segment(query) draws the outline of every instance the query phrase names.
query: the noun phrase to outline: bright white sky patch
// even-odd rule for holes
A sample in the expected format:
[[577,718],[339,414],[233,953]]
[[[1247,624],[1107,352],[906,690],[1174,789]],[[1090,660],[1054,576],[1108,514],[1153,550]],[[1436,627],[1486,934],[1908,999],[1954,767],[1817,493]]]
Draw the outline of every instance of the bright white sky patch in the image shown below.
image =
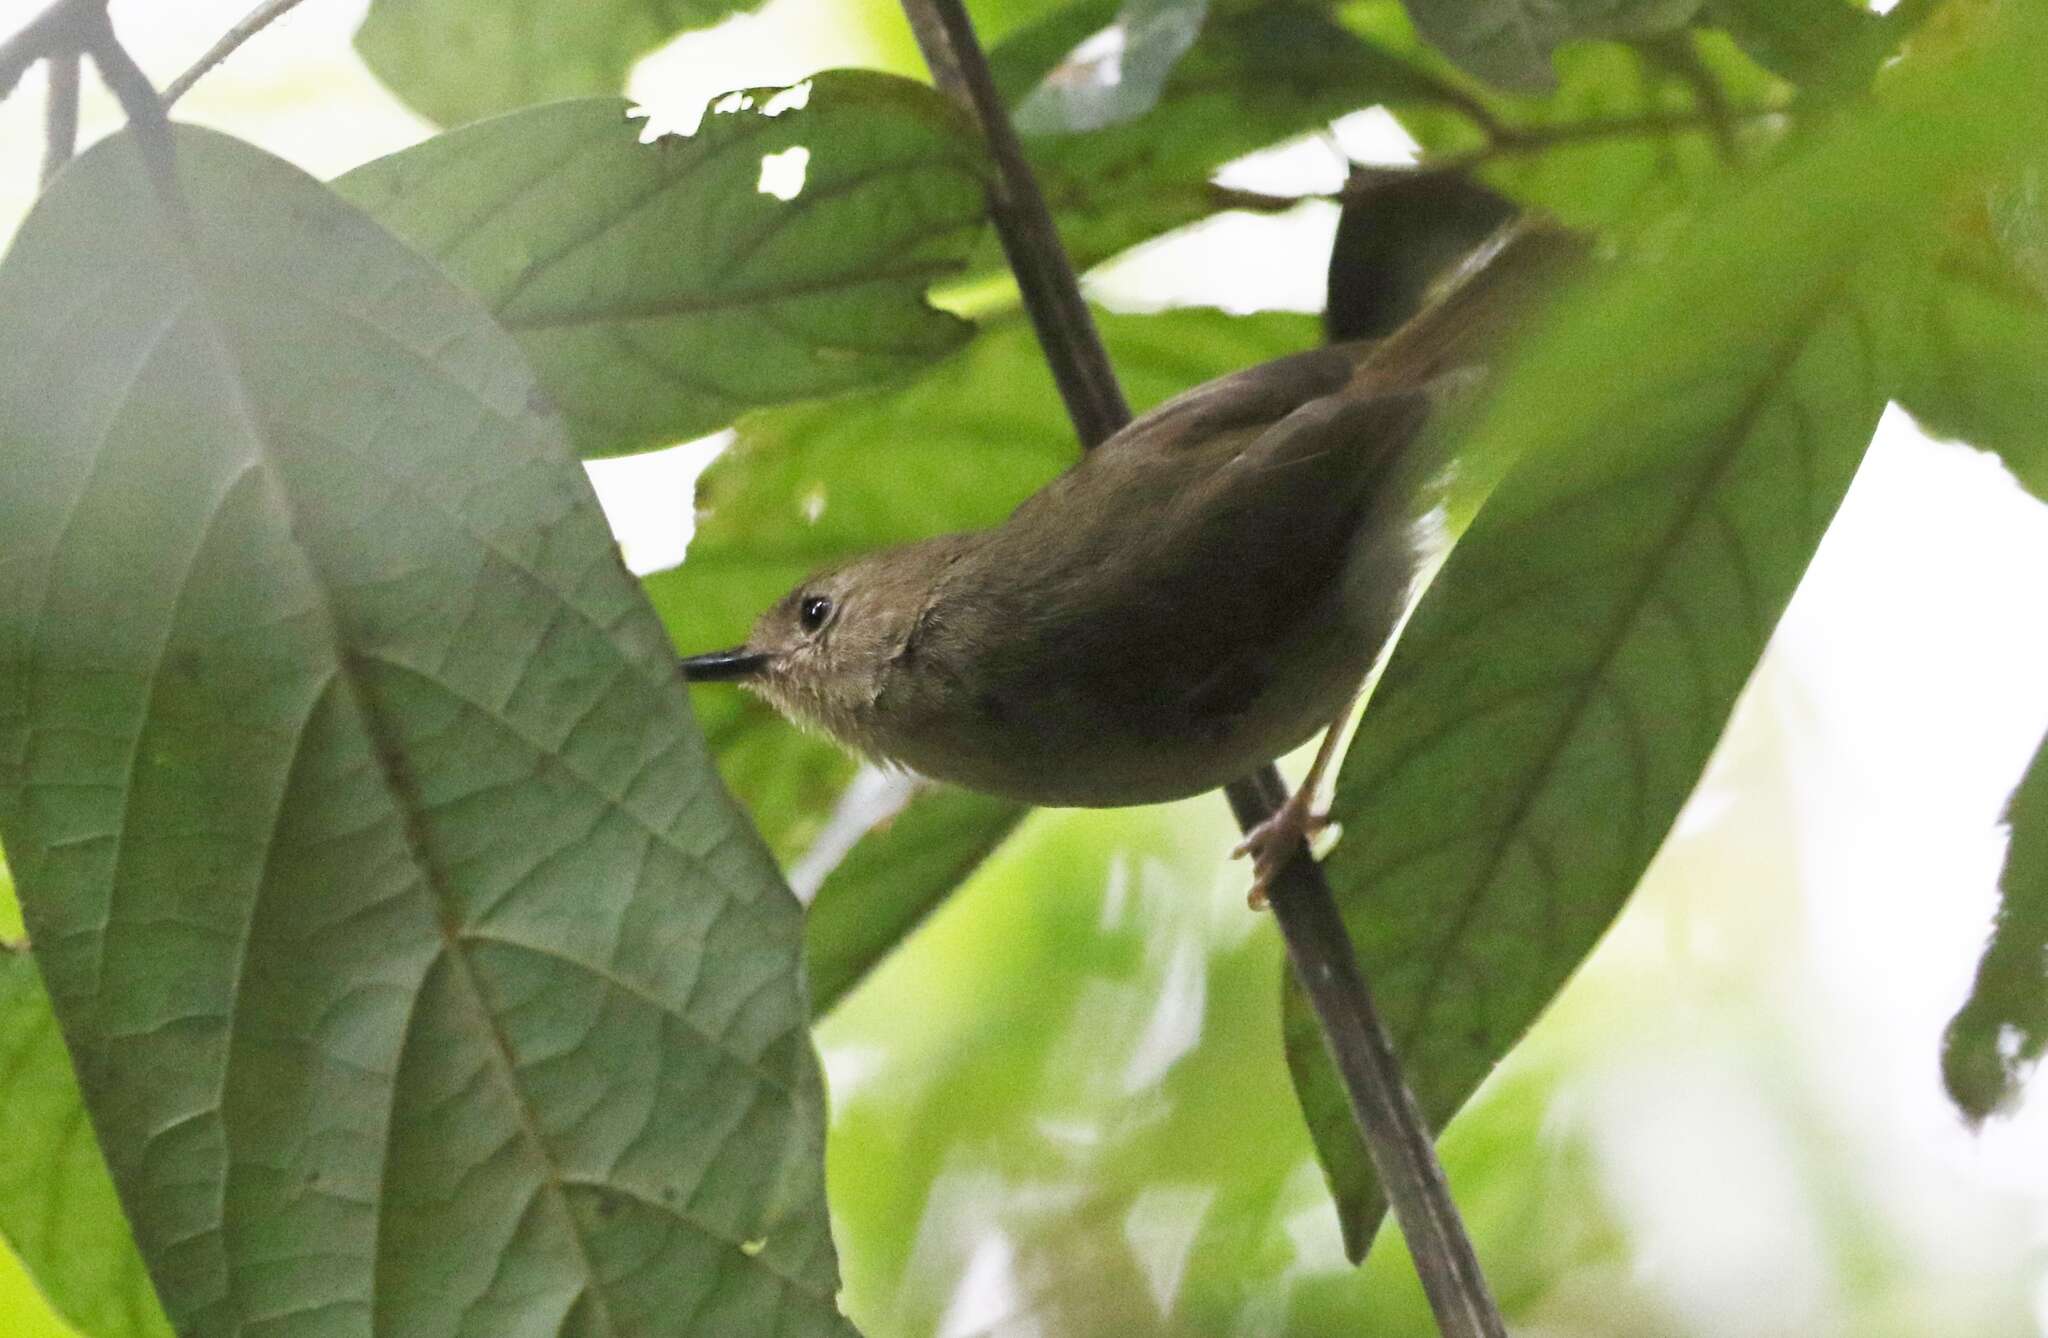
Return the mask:
[[795,146],[779,152],[763,155],[757,190],[785,201],[794,200],[804,187],[810,151],[806,146]]
[[768,117],[780,116],[785,111],[800,109],[807,105],[813,86],[812,80],[805,80],[782,90],[769,98],[761,107],[761,114]]

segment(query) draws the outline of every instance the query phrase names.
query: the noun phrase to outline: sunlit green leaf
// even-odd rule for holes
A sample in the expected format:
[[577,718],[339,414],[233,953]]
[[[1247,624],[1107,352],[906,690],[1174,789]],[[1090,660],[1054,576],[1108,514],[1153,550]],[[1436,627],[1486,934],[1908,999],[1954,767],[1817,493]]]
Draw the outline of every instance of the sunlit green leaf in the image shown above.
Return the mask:
[[72,1065],[33,961],[25,950],[0,945],[0,1126],[9,1132],[0,1157],[0,1237],[22,1259],[55,1309],[86,1338],[169,1338],[171,1330],[144,1269],[86,1113]]
[[[758,613],[816,568],[887,544],[998,523],[1021,500],[1075,461],[1079,447],[1035,340],[1026,323],[1014,317],[992,327],[955,357],[905,388],[751,414],[740,421],[738,441],[707,471],[699,485],[700,524],[685,564],[646,581],[678,648],[691,653],[736,644]],[[724,777],[781,858],[793,861],[812,841],[854,769],[835,745],[800,733],[753,699],[726,685],[704,685],[691,692]],[[1223,373],[1309,346],[1317,338],[1313,318],[1285,313],[1240,317],[1193,309],[1103,319],[1103,333],[1132,402],[1142,408]]]
[[20,940],[24,932],[18,903],[4,858],[4,853],[0,853],[0,942],[13,943]]
[[529,109],[443,135],[350,172],[334,186],[482,296],[525,349],[543,388],[567,419],[580,454],[603,455],[664,445],[721,428],[746,409],[826,394],[901,376],[960,346],[973,327],[926,304],[925,289],[964,263],[984,219],[981,151],[971,129],[950,102],[922,84],[877,73],[839,70],[783,91],[761,89],[720,98],[696,135],[641,143],[641,126],[621,99],[589,99]]
[[317,182],[236,140],[186,129],[175,140],[185,212],[167,220],[125,135],[69,168],[24,227],[0,274],[0,413],[11,473],[0,503],[0,823],[41,967],[142,1253],[179,1333],[600,1333],[846,1335],[820,1184],[821,1098],[801,994],[799,909],[715,780],[675,678],[668,638],[620,562],[588,483],[510,339],[436,268]]
[[1971,993],[1947,1029],[1942,1059],[1945,1084],[1952,1099],[1973,1123],[2009,1107],[2048,1045],[2048,745],[2037,754],[2005,812],[2012,839],[2001,884],[2001,900],[1992,936],[1980,963]]
[[[1465,445],[1467,463],[1480,472],[1518,461],[1459,544],[1403,634],[1343,767],[1332,812],[1345,830],[1328,868],[1425,1115],[1440,1127],[1521,1035],[1611,922],[1674,820],[1849,481],[1884,399],[1881,368],[1898,321],[1850,302],[1850,273],[1884,229],[1938,210],[1951,183],[2040,133],[2043,120],[2026,51],[2043,35],[2035,18],[1902,89],[1895,104],[1842,123],[1768,177],[1572,305],[1530,345]],[[1310,1039],[1307,1005],[1290,996],[1290,1058],[1355,1251],[1362,1248],[1379,1213],[1377,1193],[1333,1073]]]
[[[1478,516],[1406,631],[1345,765],[1333,811],[1346,835],[1329,863],[1417,1095],[1432,1122],[1446,1119],[1529,1025],[1610,923],[1676,816],[1848,483],[1883,405],[1857,317],[1830,306],[1806,314],[1738,384],[1728,365],[1664,387],[1687,407],[1677,411],[1637,402],[1585,429],[1631,442],[1635,455],[1602,460],[1567,478],[1513,475]],[[1320,1076],[1321,1059],[1298,1006],[1290,1054]],[[1362,1250],[1370,1226],[1351,1219],[1353,1249]]]
[[444,125],[454,125],[529,104],[582,95],[620,92],[632,63],[679,32],[708,26],[732,15],[758,8],[763,0],[375,0],[356,35],[355,46],[371,70],[414,110]]

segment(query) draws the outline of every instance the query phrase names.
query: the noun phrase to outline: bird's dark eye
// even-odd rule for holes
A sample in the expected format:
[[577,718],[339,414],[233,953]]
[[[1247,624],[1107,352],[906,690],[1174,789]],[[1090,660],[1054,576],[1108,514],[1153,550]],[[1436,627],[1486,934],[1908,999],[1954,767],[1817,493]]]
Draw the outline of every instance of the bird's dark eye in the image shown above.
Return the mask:
[[803,598],[800,605],[800,623],[805,632],[816,632],[821,628],[830,616],[832,611],[832,602],[824,596],[812,595]]

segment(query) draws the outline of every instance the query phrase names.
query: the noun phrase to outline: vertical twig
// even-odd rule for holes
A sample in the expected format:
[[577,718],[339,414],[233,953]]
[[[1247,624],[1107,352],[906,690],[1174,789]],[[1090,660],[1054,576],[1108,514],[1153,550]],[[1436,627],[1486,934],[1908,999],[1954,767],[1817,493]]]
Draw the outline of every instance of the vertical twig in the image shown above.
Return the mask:
[[[1305,846],[1298,846],[1269,894],[1292,964],[1316,1011],[1369,1151],[1407,1241],[1440,1330],[1448,1338],[1504,1338],[1504,1327],[1449,1192],[1429,1133],[1406,1086],[1327,882]],[[1043,200],[1003,108],[961,0],[902,0],[938,85],[974,111],[999,171],[991,190],[992,213],[1034,326],[1084,445],[1092,447],[1129,421],[1129,411]],[[1286,796],[1278,771],[1270,767],[1226,788],[1234,813],[1246,831],[1272,814]]]
[[1066,406],[1085,449],[1101,443],[1132,417],[1037,183],[1030,170],[964,8],[951,0],[905,0],[905,10],[937,85],[969,108],[983,133],[998,170],[989,190],[991,210],[1005,255],[1017,279],[1027,311],[1051,361]]
[[75,152],[78,132],[81,73],[81,57],[76,51],[50,57],[47,63],[46,130],[46,148],[41,169],[41,184],[45,187],[70,160]]
[[175,148],[166,109],[153,84],[118,40],[103,2],[85,17],[84,48],[99,75],[118,100],[135,135],[139,152],[168,219],[180,228],[188,226],[189,220],[177,179]]

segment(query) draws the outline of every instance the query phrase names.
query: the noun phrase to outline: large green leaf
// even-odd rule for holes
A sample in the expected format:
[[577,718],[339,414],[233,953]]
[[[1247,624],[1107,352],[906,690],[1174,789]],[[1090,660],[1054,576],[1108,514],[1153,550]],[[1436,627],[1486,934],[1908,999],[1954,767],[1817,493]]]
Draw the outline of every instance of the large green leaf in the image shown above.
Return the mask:
[[619,92],[634,61],[681,31],[706,27],[732,15],[758,8],[763,0],[375,0],[356,35],[356,48],[372,71],[416,112],[448,126],[530,104],[581,95]]
[[87,1116],[70,1060],[33,961],[24,948],[0,945],[0,1126],[9,1132],[0,1156],[0,1235],[27,1267],[52,1305],[84,1338],[169,1338],[171,1330],[145,1270]]
[[[664,136],[648,144],[622,99],[586,99],[533,108],[449,133],[345,174],[334,186],[477,292],[521,343],[543,387],[565,416],[582,455],[602,455],[660,446],[721,428],[746,409],[822,395],[904,375],[961,345],[973,326],[924,302],[926,288],[964,263],[984,218],[983,155],[972,130],[951,103],[924,85],[879,73],[839,70],[784,91],[761,89],[720,98],[693,137]],[[774,173],[794,169],[795,194]]]
[[1942,1057],[1944,1080],[1952,1100],[1975,1123],[2009,1106],[2048,1045],[2048,744],[2042,745],[2007,808],[2011,843],[2001,884],[2001,902],[1991,938],[1980,963],[1970,995],[1947,1029]]
[[[1609,925],[1674,820],[1849,480],[1880,409],[1896,320],[1850,303],[1851,275],[1881,231],[1935,214],[1954,180],[2042,132],[2030,52],[2046,24],[2031,14],[1971,58],[1909,81],[1893,106],[1866,110],[1571,306],[1531,344],[1465,443],[1466,464],[1481,475],[1516,461],[1428,591],[1397,647],[1342,769],[1332,813],[1345,829],[1328,870],[1425,1115],[1441,1126],[1517,1040]],[[1290,1059],[1354,1249],[1361,1251],[1380,1212],[1377,1191],[1304,1001],[1290,992]]]
[[715,779],[677,684],[668,639],[620,562],[584,475],[510,339],[434,267],[316,181],[240,142],[188,129],[176,137],[185,211],[167,218],[127,136],[108,142],[66,172],[22,229],[0,277],[0,429],[11,466],[0,508],[0,823],[43,974],[141,1251],[179,1333],[846,1335],[821,1190],[822,1101],[800,978],[799,909]]

